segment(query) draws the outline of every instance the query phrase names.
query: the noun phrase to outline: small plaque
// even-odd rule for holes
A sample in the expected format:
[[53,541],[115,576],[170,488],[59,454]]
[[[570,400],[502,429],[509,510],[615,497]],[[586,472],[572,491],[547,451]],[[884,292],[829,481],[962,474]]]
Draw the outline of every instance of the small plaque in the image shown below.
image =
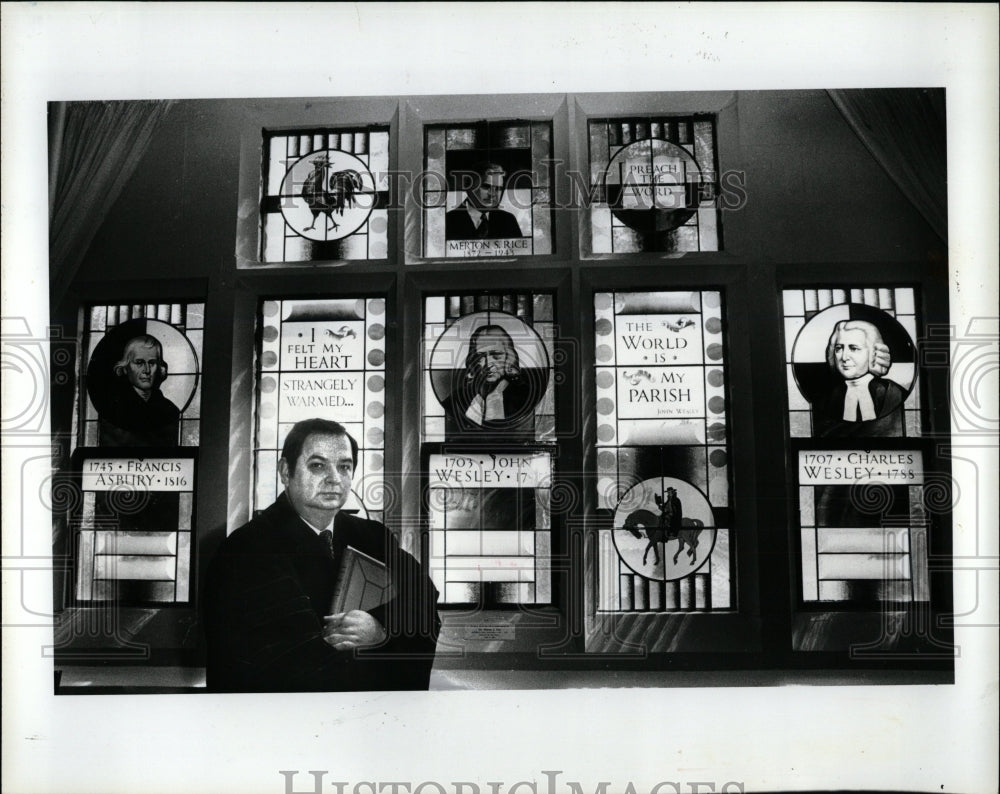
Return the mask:
[[905,450],[837,451],[800,451],[799,456],[799,485],[846,485],[878,482],[895,485],[921,485],[924,481],[921,456],[918,452]]
[[464,627],[464,636],[467,640],[490,641],[515,640],[515,626],[509,622],[505,622],[485,623],[474,625]]
[[465,258],[474,257],[507,256],[527,255],[532,253],[532,240],[528,238],[505,238],[499,239],[448,240],[446,244],[446,255],[450,257]]
[[86,492],[96,492],[118,490],[124,488],[145,492],[190,492],[194,487],[194,461],[190,458],[89,458],[83,463],[82,480],[82,490]]

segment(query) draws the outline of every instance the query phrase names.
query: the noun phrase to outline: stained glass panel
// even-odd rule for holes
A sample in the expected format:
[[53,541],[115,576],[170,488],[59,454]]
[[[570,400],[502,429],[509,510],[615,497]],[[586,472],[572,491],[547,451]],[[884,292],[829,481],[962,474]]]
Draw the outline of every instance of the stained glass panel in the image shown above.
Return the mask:
[[597,507],[603,522],[598,541],[598,612],[661,612],[729,609],[732,605],[731,546],[732,516],[729,493],[724,321],[721,293],[715,291],[603,292],[594,296],[595,328],[597,440]]
[[[918,319],[913,288],[867,287],[849,287],[785,290],[782,294],[789,424],[791,437],[855,438],[872,437],[917,437],[921,435],[921,401],[916,354]],[[850,353],[851,349],[868,351],[855,362]]]
[[112,601],[123,606],[159,603],[183,603],[189,600],[195,464],[193,457],[129,457],[103,456],[89,453],[82,458],[80,466],[82,508],[76,521],[75,598],[79,601]]
[[389,164],[389,129],[383,125],[351,129],[320,129],[304,131],[265,133],[261,207],[261,254],[263,262],[304,262],[334,260],[386,260],[388,249]]
[[80,444],[86,447],[151,447],[198,446],[201,391],[200,387],[204,318],[204,303],[162,303],[126,305],[95,305],[87,310],[83,345],[85,360],[77,427]]
[[929,601],[927,534],[927,522],[923,495],[925,481],[922,453],[917,450],[811,450],[798,452],[798,464],[802,598],[805,602],[850,602],[855,603]]
[[718,197],[719,187],[714,118],[707,116],[641,117],[591,120],[588,125],[591,193],[590,220],[592,253],[720,251]]
[[552,294],[510,293],[473,293],[432,296],[425,299],[422,407],[424,441],[553,441],[555,432],[553,371],[555,326]]
[[551,189],[552,132],[549,122],[504,121],[461,125],[430,125],[425,128],[425,166],[423,200],[424,233],[422,254],[426,257],[502,257],[552,253],[554,249]]
[[552,456],[546,452],[510,452],[430,454],[429,463],[430,569],[444,604],[468,603],[485,605],[546,604],[551,602],[551,573],[550,569],[551,525],[549,509],[552,480]]
[[454,293],[424,298],[423,386],[421,395],[422,441],[426,446],[431,572],[446,604],[474,604],[490,606],[552,603],[551,566],[552,517],[549,507],[553,484],[553,456],[537,445],[555,441],[554,340],[557,326],[551,293],[497,292],[493,293]]
[[270,506],[282,488],[278,474],[278,460],[285,437],[295,422],[317,417],[336,421],[343,425],[359,444],[359,458],[353,481],[353,490],[343,509],[382,521],[384,506],[384,467],[386,312],[385,300],[381,297],[292,300],[263,300],[260,307],[254,503],[257,510]]

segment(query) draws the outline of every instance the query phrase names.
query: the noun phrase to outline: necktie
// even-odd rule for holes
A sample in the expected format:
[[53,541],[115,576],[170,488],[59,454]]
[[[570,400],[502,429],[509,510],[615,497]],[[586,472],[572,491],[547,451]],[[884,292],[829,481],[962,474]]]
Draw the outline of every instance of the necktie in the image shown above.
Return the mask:
[[479,226],[477,228],[477,233],[479,238],[485,238],[489,233],[489,213],[484,212],[482,215]]
[[330,559],[334,558],[333,549],[333,534],[331,530],[327,529],[320,532],[319,537],[325,546]]

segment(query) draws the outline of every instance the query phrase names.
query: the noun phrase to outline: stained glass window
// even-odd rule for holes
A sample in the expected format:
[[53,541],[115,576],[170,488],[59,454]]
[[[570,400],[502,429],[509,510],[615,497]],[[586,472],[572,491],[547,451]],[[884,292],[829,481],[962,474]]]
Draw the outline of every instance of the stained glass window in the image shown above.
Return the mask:
[[[914,290],[908,287],[857,287],[843,288],[791,289],[783,291],[783,309],[789,428],[792,438],[920,437],[921,433],[919,380],[916,370],[916,346],[918,322]],[[867,351],[862,358],[854,362],[851,349]]]
[[261,200],[262,262],[306,262],[332,260],[375,260],[387,258],[389,189],[389,129],[385,127],[361,127],[350,129],[320,129],[265,133]]
[[201,364],[204,328],[204,303],[137,303],[116,305],[97,305],[89,308],[84,336],[85,365],[81,396],[80,439],[84,447],[146,447],[197,446],[200,440]]
[[798,451],[802,599],[806,602],[832,601],[860,603],[886,601],[901,602],[929,600],[927,534],[927,516],[925,508],[923,457],[919,450],[897,449],[835,450],[821,449]]
[[923,455],[919,449],[879,449],[879,439],[921,436],[920,385],[917,369],[918,320],[914,290],[908,287],[856,287],[783,290],[783,307],[789,432],[792,439],[823,439],[829,446],[795,444],[790,464],[797,472],[798,483],[801,596],[804,603],[833,602],[864,604],[929,600]]
[[714,116],[664,116],[603,119],[591,119],[588,126],[591,197],[590,218],[592,253],[720,251],[719,216],[716,201],[719,191]]
[[733,606],[730,495],[723,297],[718,291],[671,292],[599,292],[594,297],[595,327],[597,442],[597,505],[603,528],[599,530],[598,612],[658,612],[724,610]]
[[75,598],[80,602],[109,601],[122,605],[181,603],[189,601],[195,472],[194,448],[200,443],[201,369],[204,327],[204,303],[132,303],[89,306],[85,314],[80,402],[76,428],[79,447],[76,457],[81,497],[73,516]]
[[76,598],[80,601],[114,601],[121,605],[139,605],[149,603],[184,603],[190,599],[190,588],[195,462],[193,457],[127,457],[86,454],[81,463],[82,510],[78,522],[76,561]]
[[425,299],[422,408],[424,441],[485,440],[553,441],[555,430],[553,373],[555,325],[552,294],[508,292],[487,294],[473,293],[432,296]]
[[550,122],[511,121],[453,125],[430,125],[425,127],[425,166],[423,200],[424,225],[423,252],[424,257],[451,257],[518,256],[553,253],[552,180],[552,136]]
[[546,604],[551,602],[551,534],[550,497],[552,489],[552,456],[545,451],[522,452],[518,451],[460,452],[429,455],[430,569],[443,603],[492,605]]
[[263,300],[260,308],[254,503],[257,510],[270,506],[282,489],[277,466],[285,436],[296,422],[317,417],[336,421],[343,425],[359,444],[359,459],[354,475],[352,493],[344,505],[345,511],[356,512],[376,520],[384,520],[384,463],[386,320],[386,303],[382,297],[291,300]]
[[556,326],[551,293],[498,292],[439,295],[425,297],[422,406],[423,436],[429,496],[431,574],[442,595],[442,604],[514,605],[552,602],[550,569],[552,522],[549,505],[553,487],[553,455],[542,446],[555,441],[553,348]]

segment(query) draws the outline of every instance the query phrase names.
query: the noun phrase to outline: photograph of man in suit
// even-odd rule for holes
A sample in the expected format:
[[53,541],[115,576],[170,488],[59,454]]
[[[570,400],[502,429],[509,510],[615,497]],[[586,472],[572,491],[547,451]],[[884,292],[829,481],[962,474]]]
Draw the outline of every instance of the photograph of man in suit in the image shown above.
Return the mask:
[[[342,511],[350,492],[358,455],[358,444],[338,422],[312,418],[298,423],[288,432],[279,463],[279,474],[284,490],[274,504],[225,539],[207,574],[205,601],[208,688],[215,691],[345,691],[427,689],[440,623],[436,609],[437,591],[414,558],[401,549],[394,535],[381,524]],[[391,600],[370,610],[329,614],[341,557],[349,546],[386,564],[393,587]]]
[[842,320],[835,325],[828,343],[826,357],[831,371],[837,375],[838,382],[818,405],[814,405],[815,435],[822,437],[884,436],[902,436],[904,423],[903,406],[908,391],[885,375],[891,367],[891,356],[879,330],[873,323],[860,320]]
[[460,206],[446,213],[445,220],[445,240],[519,238],[523,236],[520,226],[514,215],[498,208],[506,187],[506,173],[503,167],[496,163],[481,163],[475,166],[472,185],[468,188],[465,199]]
[[104,407],[100,414],[100,439],[103,446],[177,446],[180,409],[162,393],[160,387],[169,374],[160,341],[152,335],[144,334],[132,338],[126,343],[121,358],[113,366],[114,380]]
[[471,423],[474,427],[489,428],[510,427],[526,419],[537,400],[530,383],[522,374],[518,353],[513,341],[505,329],[498,325],[486,324],[476,329],[471,336],[464,371],[451,394],[443,402],[444,409],[461,423]]

